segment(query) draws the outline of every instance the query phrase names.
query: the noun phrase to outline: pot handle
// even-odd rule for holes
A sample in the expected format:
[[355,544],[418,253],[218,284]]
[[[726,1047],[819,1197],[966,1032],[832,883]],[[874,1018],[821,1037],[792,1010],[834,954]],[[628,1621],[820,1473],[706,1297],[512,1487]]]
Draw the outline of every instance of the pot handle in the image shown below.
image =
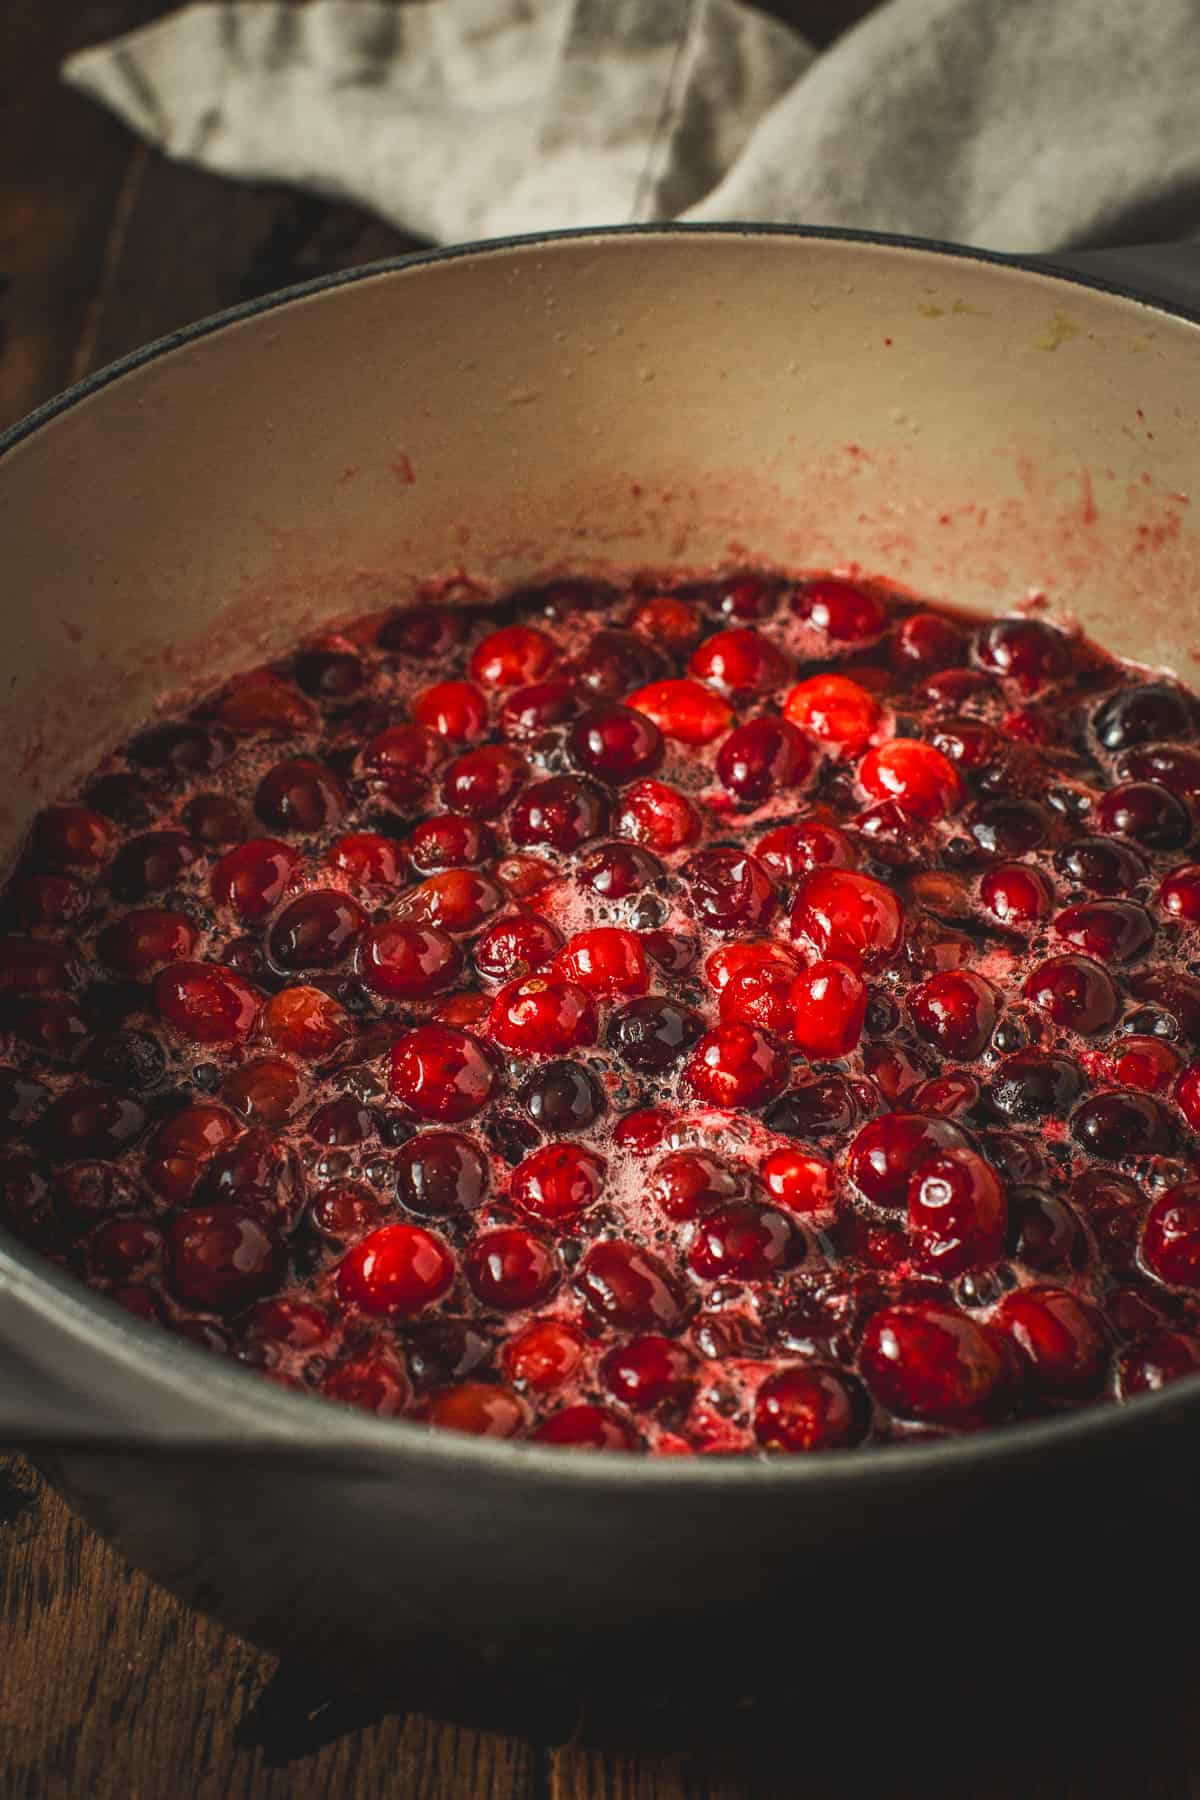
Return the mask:
[[1126,288],[1152,301],[1161,301],[1200,314],[1200,242],[1176,242],[1079,251],[1071,250],[1025,259],[1051,272],[1088,276]]

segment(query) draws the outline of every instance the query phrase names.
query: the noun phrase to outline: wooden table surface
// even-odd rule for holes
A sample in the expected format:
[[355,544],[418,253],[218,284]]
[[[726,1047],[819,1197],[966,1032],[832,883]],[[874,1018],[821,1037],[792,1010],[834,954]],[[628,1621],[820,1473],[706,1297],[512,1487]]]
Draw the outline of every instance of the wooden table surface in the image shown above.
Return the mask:
[[[956,1719],[958,1700],[932,1698],[934,1728],[906,1732],[853,1718],[838,1740],[813,1744],[810,1727],[785,1716],[762,1724],[710,1718],[657,1727],[586,1720],[553,1722],[533,1737],[438,1724],[423,1716],[378,1713],[310,1686],[133,1573],[71,1514],[23,1461],[0,1462],[0,1796],[239,1797],[511,1796],[525,1798],[689,1796],[701,1800],[798,1795],[813,1800],[1044,1796],[1046,1800],[1174,1800],[1200,1794],[1200,1632],[1163,1628],[1161,1601],[1147,1594],[1141,1624],[1111,1621],[1110,1678],[1098,1698],[1092,1676],[1076,1679],[1082,1637],[1095,1631],[1047,1608],[1045,1630],[1062,1648],[1022,1689],[1019,1645],[992,1707],[986,1665],[980,1665],[976,1708]],[[156,0],[0,0],[0,104],[5,152],[0,167],[0,427],[95,367],[172,328],[264,291],[412,248],[414,243],[357,211],[277,188],[243,187],[169,164],[56,80],[63,55],[166,11]],[[868,9],[869,0],[796,0],[773,7],[822,44]]]

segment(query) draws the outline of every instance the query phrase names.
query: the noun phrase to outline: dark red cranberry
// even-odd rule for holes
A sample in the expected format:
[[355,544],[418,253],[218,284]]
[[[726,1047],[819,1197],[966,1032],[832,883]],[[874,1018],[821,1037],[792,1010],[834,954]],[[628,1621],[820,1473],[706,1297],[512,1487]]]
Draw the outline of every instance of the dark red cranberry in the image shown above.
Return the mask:
[[337,1270],[337,1295],[342,1302],[377,1317],[409,1316],[420,1312],[440,1298],[451,1285],[456,1270],[453,1255],[442,1239],[420,1227],[402,1223],[383,1225],[350,1249]]
[[571,671],[577,684],[599,698],[616,698],[652,680],[664,672],[664,665],[657,653],[645,640],[621,630],[602,630],[595,633],[586,647],[572,662]]
[[944,1117],[897,1111],[864,1124],[850,1144],[846,1170],[852,1184],[869,1205],[896,1212],[906,1205],[911,1177],[922,1164],[945,1151],[970,1149],[970,1142],[962,1130]]
[[525,846],[546,845],[564,852],[574,850],[589,839],[601,835],[608,828],[609,808],[603,789],[585,778],[564,776],[535,783],[525,791],[511,811],[509,829],[514,844]]
[[1200,922],[1200,864],[1186,864],[1169,872],[1163,879],[1159,887],[1157,897],[1159,906],[1170,917],[1188,924]]
[[96,1081],[143,1092],[154,1087],[162,1080],[166,1067],[166,1056],[160,1043],[148,1033],[126,1028],[98,1034],[85,1047],[79,1061],[79,1070]]
[[270,957],[277,967],[288,972],[323,971],[338,968],[349,956],[364,925],[366,915],[356,901],[338,890],[309,890],[287,905],[272,924],[267,940]]
[[689,860],[683,872],[689,886],[692,907],[702,922],[716,930],[760,927],[770,920],[778,905],[770,876],[757,858],[741,850],[715,849],[701,852]]
[[381,1346],[345,1360],[328,1371],[322,1382],[322,1392],[327,1398],[381,1416],[396,1416],[403,1413],[411,1397],[410,1384],[399,1358],[393,1350]]
[[982,627],[975,640],[975,654],[982,667],[1000,676],[1014,680],[1023,691],[1031,693],[1062,678],[1069,672],[1071,663],[1070,639],[1054,628],[1035,618],[1008,618],[994,621]]
[[1082,955],[1068,954],[1051,958],[1034,970],[1024,984],[1025,997],[1058,1026],[1084,1034],[1092,1034],[1109,1028],[1118,1017],[1119,1005],[1116,989],[1106,971],[1096,962]]
[[1120,686],[1098,709],[1092,722],[1098,742],[1107,751],[1117,753],[1143,743],[1191,734],[1194,724],[1193,708],[1188,696],[1180,689],[1162,682]]
[[1051,1192],[1035,1187],[1018,1187],[1010,1194],[1008,1254],[1029,1268],[1044,1273],[1070,1272],[1082,1268],[1087,1257],[1087,1241],[1078,1217],[1067,1204]]
[[363,1236],[380,1221],[380,1204],[369,1190],[352,1183],[343,1183],[322,1189],[310,1201],[309,1211],[312,1224],[322,1237],[339,1246],[344,1246]]
[[92,1279],[122,1283],[143,1281],[156,1275],[161,1265],[163,1249],[163,1235],[156,1222],[149,1219],[129,1216],[110,1220],[97,1227],[86,1241],[87,1266]]
[[128,746],[129,759],[136,764],[184,780],[213,773],[226,762],[232,750],[232,741],[227,732],[193,723],[184,722],[152,728],[135,737]]
[[361,687],[365,674],[362,661],[347,640],[331,639],[307,646],[296,655],[292,666],[295,679],[302,690],[316,699],[338,700],[347,698]]
[[855,1377],[838,1368],[820,1364],[795,1365],[778,1370],[760,1386],[755,1397],[754,1434],[760,1447],[791,1453],[847,1449],[863,1441],[870,1424],[870,1409],[866,1394]]
[[258,669],[235,679],[217,706],[217,715],[225,726],[237,733],[267,733],[278,736],[287,736],[311,729],[316,723],[316,709],[289,683],[268,669]]
[[437,1392],[423,1403],[419,1415],[427,1424],[471,1435],[506,1439],[521,1435],[527,1422],[523,1406],[515,1395],[493,1382],[466,1381]]
[[547,675],[559,658],[560,651],[553,639],[535,627],[526,625],[514,625],[499,629],[483,639],[472,653],[469,666],[472,678],[487,688],[514,688],[539,680]]
[[993,799],[985,802],[975,809],[968,821],[968,829],[979,848],[987,854],[1006,858],[1022,856],[1050,842],[1053,829],[1051,819],[1044,807],[1034,801],[1025,799]]
[[935,975],[908,995],[908,1008],[917,1031],[946,1056],[969,1062],[980,1055],[990,1042],[998,1014],[998,996],[990,983],[970,970],[955,970]]
[[152,791],[144,781],[131,774],[113,773],[99,777],[90,783],[84,796],[87,804],[108,818],[128,827],[143,828],[149,824],[155,808],[155,801]]
[[529,777],[529,765],[521,752],[507,745],[486,745],[457,756],[447,767],[441,785],[442,802],[453,811],[480,820],[494,820],[503,813],[524,786]]
[[501,886],[480,871],[463,868],[451,868],[430,875],[416,887],[403,893],[395,903],[396,917],[401,920],[430,925],[451,933],[469,933],[474,931],[502,905],[505,895]]
[[1128,781],[1101,796],[1095,807],[1093,817],[1100,830],[1131,838],[1137,845],[1154,850],[1167,851],[1181,849],[1190,842],[1193,830],[1191,817],[1185,805],[1164,786],[1152,781]]
[[774,794],[801,786],[811,772],[813,761],[811,749],[799,730],[785,719],[763,716],[749,721],[735,728],[722,744],[717,757],[717,773],[725,788],[744,804],[757,804]]
[[0,1072],[0,1136],[9,1137],[20,1134],[42,1116],[51,1099],[49,1091],[36,1077],[11,1067],[1,1067]]
[[1004,1416],[1012,1407],[1014,1369],[1000,1334],[954,1310],[930,1301],[883,1307],[869,1318],[860,1345],[860,1367],[876,1398],[899,1416],[950,1428],[974,1429]]
[[1021,863],[1004,863],[986,873],[980,885],[980,896],[985,906],[1000,923],[1011,928],[1035,923],[1046,917],[1053,902],[1053,891],[1047,878],[1037,869]]
[[474,1212],[482,1205],[488,1189],[488,1164],[481,1150],[473,1140],[450,1131],[427,1131],[419,1134],[400,1147],[394,1164],[397,1196],[404,1208],[421,1216],[435,1217]]
[[147,1121],[146,1107],[135,1094],[105,1085],[73,1088],[59,1097],[41,1116],[39,1134],[48,1152],[58,1159],[106,1159],[118,1156],[141,1136]]
[[1200,1339],[1185,1333],[1169,1329],[1158,1329],[1121,1353],[1116,1363],[1116,1387],[1119,1398],[1128,1399],[1138,1394],[1158,1391],[1180,1377],[1194,1373],[1200,1366]]
[[[0,1155],[0,1221],[21,1238],[43,1243],[55,1233],[51,1189],[44,1167],[31,1156],[16,1151]],[[87,1214],[80,1221],[88,1223]]]
[[613,1239],[597,1242],[585,1253],[574,1278],[575,1288],[602,1321],[620,1329],[635,1331],[659,1331],[670,1335],[681,1328],[690,1309],[688,1291],[682,1279],[656,1254],[634,1243]]
[[685,658],[700,637],[703,628],[698,608],[687,600],[673,595],[657,595],[641,602],[632,614],[630,628],[634,634],[655,648],[674,658]]
[[914,677],[935,670],[950,668],[964,660],[966,653],[965,637],[958,625],[941,614],[923,611],[914,613],[900,621],[893,634],[890,649],[890,660],[900,672]]
[[938,722],[930,731],[930,743],[958,768],[974,772],[985,770],[996,761],[1000,747],[997,734],[991,727],[979,720],[970,718],[952,718]]
[[661,1074],[674,1065],[704,1031],[702,1016],[693,1009],[664,996],[650,996],[632,1001],[614,1011],[609,1019],[606,1042],[622,1061],[640,1073]]
[[988,1083],[988,1097],[993,1106],[1007,1118],[1017,1123],[1030,1124],[1053,1118],[1065,1118],[1082,1091],[1083,1077],[1078,1065],[1067,1056],[1031,1051],[1018,1052],[1000,1064]]
[[1153,1202],[1142,1225],[1139,1247],[1140,1258],[1146,1270],[1165,1285],[1193,1290],[1200,1289],[1200,1181],[1191,1180],[1173,1187]]
[[304,1177],[294,1152],[285,1141],[262,1127],[255,1127],[215,1151],[206,1166],[196,1198],[210,1202],[236,1202],[283,1229],[290,1230],[304,1205]]
[[393,1095],[421,1117],[454,1124],[480,1111],[486,1105],[496,1086],[497,1075],[479,1040],[466,1031],[449,1026],[432,1024],[417,1027],[400,1038],[391,1051],[390,1084]]
[[283,1251],[271,1227],[253,1211],[232,1202],[190,1208],[177,1216],[169,1227],[168,1244],[171,1284],[174,1293],[183,1303],[222,1314],[235,1314],[276,1287],[283,1272]]
[[259,819],[273,830],[308,834],[337,825],[344,814],[347,804],[345,792],[333,773],[314,759],[298,758],[278,763],[261,779],[255,794],[254,809]]
[[210,848],[217,848],[232,844],[247,836],[249,827],[242,807],[230,796],[217,793],[201,793],[189,800],[182,810],[182,823],[193,837]]
[[86,914],[91,904],[91,896],[81,882],[67,875],[45,874],[25,877],[14,882],[8,890],[7,899],[14,923],[27,930],[74,924]]
[[1158,968],[1127,976],[1128,986],[1135,998],[1152,1006],[1156,1018],[1173,1027],[1179,1038],[1200,1044],[1200,980],[1174,968]]
[[23,1044],[52,1060],[66,1062],[74,1061],[89,1038],[93,1025],[79,1008],[67,1001],[59,1000],[22,1003],[12,1022],[13,1035]]
[[[54,1195],[57,1208],[75,1224],[86,1227],[124,1212],[131,1212],[137,1203],[132,1183],[118,1165],[101,1160],[78,1160],[62,1171],[55,1180]],[[10,1157],[0,1161],[6,1165],[27,1160]]]
[[520,741],[535,739],[545,732],[576,717],[581,705],[579,694],[574,684],[566,678],[557,677],[512,690],[506,697],[500,712],[501,729],[507,737]]
[[270,1000],[264,1013],[264,1024],[268,1035],[278,1048],[308,1060],[317,1060],[333,1053],[351,1032],[351,1024],[348,1016],[338,1002],[319,988],[297,984],[284,989]]
[[362,933],[358,948],[357,967],[361,980],[375,993],[386,999],[423,999],[442,991],[456,980],[462,969],[462,954],[453,940],[444,932],[428,926],[411,925],[390,921],[382,924],[367,926]]
[[394,613],[378,632],[377,642],[380,648],[391,653],[425,660],[444,656],[461,642],[463,634],[463,619],[450,608],[427,604],[409,606]]
[[862,1110],[854,1087],[844,1076],[834,1074],[820,1077],[802,1086],[792,1088],[764,1113],[764,1124],[771,1130],[793,1138],[841,1136],[849,1132],[858,1122]]
[[1057,935],[1088,955],[1104,963],[1133,961],[1146,953],[1154,938],[1154,926],[1146,910],[1134,902],[1118,900],[1097,900],[1067,908],[1054,920],[1054,928]]
[[423,820],[414,827],[407,840],[407,849],[416,868],[426,874],[454,867],[476,865],[490,860],[496,854],[496,839],[490,827],[476,820],[453,814],[447,814]]
[[528,1077],[520,1090],[519,1099],[530,1119],[543,1131],[556,1134],[586,1129],[602,1116],[606,1108],[604,1092],[596,1078],[580,1064],[563,1059],[544,1064]]
[[1100,1318],[1094,1307],[1067,1290],[1049,1286],[1024,1287],[1004,1297],[993,1316],[993,1323],[1008,1336],[1022,1354],[1026,1376],[1038,1398],[1051,1403],[1075,1403],[1096,1392],[1103,1382],[1107,1366],[1108,1350]]
[[904,932],[904,908],[897,894],[876,879],[845,868],[818,869],[804,878],[797,891],[790,919],[791,936],[808,944],[819,956],[854,966],[886,962],[898,952]]
[[378,890],[386,894],[403,885],[408,876],[408,860],[404,850],[395,840],[373,832],[352,832],[339,835],[330,845],[324,859],[327,865],[337,871],[356,887]]
[[886,628],[887,618],[882,604],[873,595],[847,581],[828,577],[813,582],[800,589],[792,599],[792,608],[797,616],[838,643],[861,645],[878,638]]
[[327,1102],[315,1110],[307,1122],[307,1134],[314,1142],[329,1147],[343,1147],[361,1143],[373,1134],[375,1128],[372,1114],[366,1105],[352,1094],[345,1094]]
[[80,986],[86,972],[73,947],[40,939],[9,935],[0,938],[0,995],[6,999],[23,998],[38,999],[53,995],[65,994]]
[[576,764],[588,774],[613,785],[620,785],[649,774],[660,765],[664,752],[663,738],[658,728],[646,714],[615,702],[592,707],[577,719],[567,736],[567,746]]
[[692,1221],[725,1202],[744,1198],[749,1190],[746,1171],[731,1167],[727,1162],[701,1149],[675,1151],[661,1159],[655,1167],[648,1191],[649,1198],[665,1216],[677,1221]]
[[591,1403],[579,1403],[564,1408],[550,1416],[533,1434],[537,1442],[565,1448],[625,1452],[639,1449],[639,1440],[626,1422],[607,1408]]
[[217,904],[231,909],[241,921],[249,922],[263,917],[274,908],[299,868],[300,858],[292,848],[277,840],[256,839],[239,845],[220,859],[213,868],[210,883],[213,897]]
[[555,1290],[561,1277],[561,1268],[553,1246],[521,1227],[506,1227],[487,1232],[474,1239],[469,1248],[465,1264],[466,1276],[471,1289],[484,1306],[503,1311],[519,1310],[541,1303]]
[[620,900],[662,881],[665,871],[659,860],[647,851],[632,844],[615,842],[592,848],[582,856],[573,873],[575,881],[606,899]]
[[518,979],[545,967],[562,948],[563,939],[555,927],[537,913],[519,913],[499,920],[481,935],[473,948],[473,961],[478,972],[488,980],[499,981]]
[[154,831],[130,840],[117,854],[109,869],[109,886],[119,900],[135,902],[175,886],[199,855],[199,846],[184,833],[172,831]]
[[1092,1156],[1108,1161],[1121,1161],[1127,1158],[1171,1151],[1176,1135],[1168,1109],[1151,1095],[1128,1090],[1114,1090],[1093,1096],[1078,1107],[1072,1117],[1071,1130],[1075,1141]]
[[953,1277],[976,1265],[994,1262],[1003,1252],[1007,1222],[1007,1199],[1004,1186],[992,1165],[972,1149],[945,1149],[918,1164],[911,1177],[908,1190],[907,1221],[909,1234],[923,1264],[941,1276]]
[[1122,896],[1134,889],[1146,878],[1146,865],[1133,849],[1114,838],[1094,835],[1075,839],[1055,852],[1055,866],[1067,879],[1090,892],[1107,897]]
[[304,1082],[292,1063],[281,1057],[262,1057],[237,1067],[226,1079],[221,1088],[223,1099],[242,1117],[258,1125],[282,1125],[293,1116],[304,1095]]
[[764,1280],[804,1259],[807,1247],[802,1234],[787,1214],[772,1206],[748,1199],[723,1203],[706,1212],[699,1221],[689,1252],[689,1265],[704,1280]]
[[716,585],[715,596],[709,603],[724,616],[741,620],[756,620],[770,615],[774,610],[779,598],[778,586],[767,578],[757,574],[746,574],[732,577]]
[[64,873],[95,873],[107,859],[111,849],[112,835],[108,820],[100,813],[84,806],[66,804],[49,807],[37,815],[33,828],[29,851],[40,868]]
[[1200,797],[1200,751],[1193,747],[1170,744],[1153,744],[1134,749],[1122,755],[1117,764],[1117,774],[1121,779],[1137,783],[1146,782],[1164,787],[1173,795],[1185,800]]

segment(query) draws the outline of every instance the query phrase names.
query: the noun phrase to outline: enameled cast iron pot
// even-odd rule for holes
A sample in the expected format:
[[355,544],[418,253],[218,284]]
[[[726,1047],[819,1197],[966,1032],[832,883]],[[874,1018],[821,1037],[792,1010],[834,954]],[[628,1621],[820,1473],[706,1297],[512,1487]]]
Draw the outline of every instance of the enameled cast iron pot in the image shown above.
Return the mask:
[[[972,610],[1004,610],[1037,590],[1117,653],[1193,676],[1200,637],[1200,329],[1186,314],[1099,283],[939,246],[757,228],[654,229],[486,244],[335,277],[198,325],[81,384],[0,441],[1,647],[6,723],[0,754],[0,845],[15,847],[30,814],[144,718],[164,695],[271,655],[315,624],[401,602],[423,576],[454,569],[499,581],[564,564],[706,565],[752,555],[800,568],[855,563]],[[6,1238],[0,1244],[0,1442],[34,1451],[72,1503],[134,1562],[261,1644],[416,1696],[668,1686],[734,1699],[780,1678],[804,1682],[818,1635],[894,1608],[968,1635],[1020,1589],[1065,1599],[1125,1566],[1139,1544],[1189,1530],[1200,1480],[1200,1380],[1137,1401],[934,1446],[807,1458],[648,1460],[479,1441],[361,1415],[287,1392],[132,1319]],[[1148,263],[1157,292],[1188,300],[1187,261]]]

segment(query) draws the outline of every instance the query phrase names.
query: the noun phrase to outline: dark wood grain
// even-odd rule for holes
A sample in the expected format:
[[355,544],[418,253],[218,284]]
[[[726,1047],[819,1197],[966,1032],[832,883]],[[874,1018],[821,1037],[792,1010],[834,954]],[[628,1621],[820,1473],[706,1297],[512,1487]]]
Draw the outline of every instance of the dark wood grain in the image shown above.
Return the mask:
[[[1079,1624],[1047,1610],[1045,1631],[1061,1635],[1061,1673],[1005,1683],[1001,1703],[982,1664],[970,1713],[943,1696],[944,1731],[899,1727],[846,1710],[837,1728],[809,1708],[762,1718],[710,1717],[659,1722],[582,1719],[572,1741],[557,1749],[396,1713],[383,1717],[317,1690],[128,1570],[18,1458],[0,1465],[0,1795],[17,1797],[251,1800],[501,1797],[505,1800],[767,1800],[962,1800],[1200,1800],[1200,1645],[1160,1628],[1162,1595],[1147,1594],[1145,1619],[1112,1628],[1110,1681],[1101,1704],[1077,1673]],[[0,427],[92,368],[183,323],[300,279],[402,252],[414,243],[358,211],[275,187],[238,186],[167,162],[136,144],[110,117],[60,85],[56,68],[66,53],[168,10],[159,0],[0,0]],[[779,0],[770,8],[822,46],[869,11],[871,0]],[[863,1656],[903,1656],[903,1629],[891,1622]]]

